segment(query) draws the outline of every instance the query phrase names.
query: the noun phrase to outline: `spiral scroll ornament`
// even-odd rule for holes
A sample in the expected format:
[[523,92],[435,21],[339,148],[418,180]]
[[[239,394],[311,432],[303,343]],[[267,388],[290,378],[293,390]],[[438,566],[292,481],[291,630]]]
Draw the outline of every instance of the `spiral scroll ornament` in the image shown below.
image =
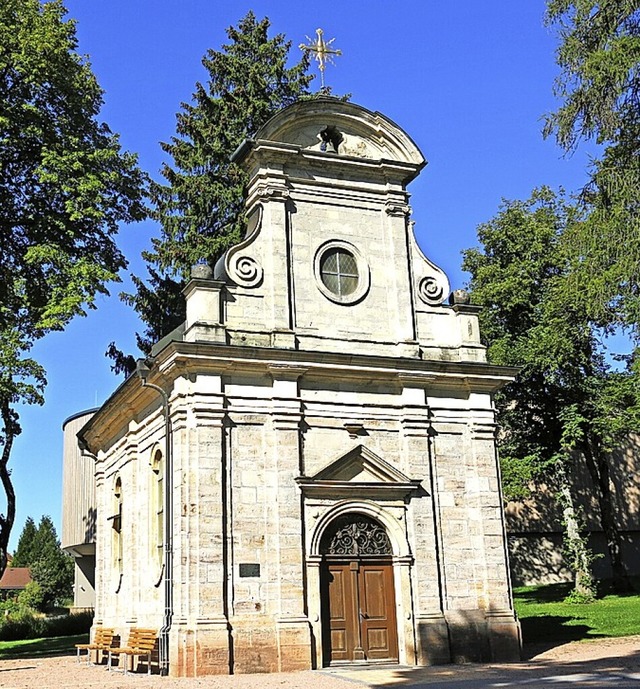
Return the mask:
[[263,270],[256,260],[249,256],[243,256],[241,255],[233,258],[230,267],[230,276],[236,283],[245,287],[253,287],[257,285],[261,282],[263,274]]
[[418,294],[421,300],[426,303],[435,305],[441,303],[444,297],[444,289],[437,279],[432,276],[426,276],[420,282],[418,288]]

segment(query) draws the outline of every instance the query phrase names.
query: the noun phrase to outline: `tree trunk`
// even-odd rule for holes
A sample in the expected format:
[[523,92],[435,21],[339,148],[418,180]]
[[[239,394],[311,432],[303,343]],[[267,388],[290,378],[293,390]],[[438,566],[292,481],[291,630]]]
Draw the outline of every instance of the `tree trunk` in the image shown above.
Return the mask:
[[15,517],[15,494],[10,475],[8,464],[14,439],[20,432],[17,414],[11,407],[8,399],[4,398],[0,400],[0,412],[2,419],[2,454],[0,458],[0,480],[6,495],[7,505],[6,515],[0,515],[0,578],[6,569],[8,558],[8,544]]
[[563,512],[563,520],[565,532],[565,549],[570,557],[570,567],[574,573],[574,591],[585,600],[594,598],[594,587],[591,566],[592,556],[580,531],[580,521],[576,510],[568,481],[563,467],[560,471],[560,500]]
[[614,590],[619,593],[629,592],[633,589],[623,561],[621,536],[617,526],[613,505],[612,487],[608,458],[602,450],[600,446],[591,439],[587,439],[580,447],[585,459],[595,489],[599,508],[601,525],[605,536],[607,548],[611,564]]

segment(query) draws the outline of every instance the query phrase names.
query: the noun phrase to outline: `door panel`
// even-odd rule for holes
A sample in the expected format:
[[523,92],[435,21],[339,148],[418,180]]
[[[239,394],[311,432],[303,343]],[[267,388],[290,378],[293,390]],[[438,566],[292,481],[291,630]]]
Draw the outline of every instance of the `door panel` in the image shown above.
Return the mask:
[[333,568],[329,571],[331,575],[329,588],[330,600],[331,619],[336,621],[340,620],[342,621],[346,620],[345,610],[347,603],[345,599],[345,579],[349,579],[349,572],[341,568]]
[[[348,653],[346,634],[345,630],[339,629],[331,629],[331,641],[332,659],[337,659],[339,654],[344,654]],[[334,653],[336,657],[333,657]]]
[[326,649],[325,653],[330,662],[345,662],[357,660],[398,660],[398,655],[393,570],[391,564],[354,562],[348,563],[329,563],[325,569],[325,585],[323,589],[323,597],[326,603],[324,617]]
[[368,614],[369,618],[382,618],[386,616],[385,584],[384,583],[384,570],[380,567],[373,569],[369,566],[363,566],[361,570],[361,609]]
[[[387,629],[375,629],[369,628],[366,635],[367,643],[367,650],[371,653],[382,652],[387,650],[389,645],[388,633]],[[385,655],[384,657],[389,657]]]
[[363,646],[367,659],[385,659],[398,660],[397,635],[397,629],[395,611],[395,601],[392,566],[388,564],[361,564],[359,575],[359,590]]
[[352,659],[356,632],[353,608],[353,594],[351,582],[352,578],[348,564],[330,564],[327,570],[328,584],[327,590],[328,600],[330,655],[330,661],[346,661]]

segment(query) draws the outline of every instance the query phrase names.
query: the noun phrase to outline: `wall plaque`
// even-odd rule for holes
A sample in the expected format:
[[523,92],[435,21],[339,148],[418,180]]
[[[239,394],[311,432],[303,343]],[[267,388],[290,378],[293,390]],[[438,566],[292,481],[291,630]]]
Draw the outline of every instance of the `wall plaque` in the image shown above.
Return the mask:
[[260,563],[239,563],[239,575],[241,578],[254,577],[260,577]]

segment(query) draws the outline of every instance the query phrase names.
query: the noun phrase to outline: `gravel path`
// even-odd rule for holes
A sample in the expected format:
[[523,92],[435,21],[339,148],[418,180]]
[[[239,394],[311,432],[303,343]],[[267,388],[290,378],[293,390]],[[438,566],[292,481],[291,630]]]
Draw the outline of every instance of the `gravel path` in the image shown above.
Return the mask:
[[619,639],[602,639],[586,642],[574,642],[545,650],[540,647],[525,647],[526,661],[507,665],[450,665],[425,668],[410,668],[395,666],[383,668],[327,670],[312,672],[260,675],[244,675],[173,679],[143,674],[130,674],[126,676],[119,672],[109,672],[103,667],[76,663],[75,656],[0,661],[0,686],[4,689],[114,689],[134,687],[138,689],[321,689],[362,689],[366,687],[424,687],[428,689],[469,689],[522,687],[528,689],[556,687],[614,687],[618,689],[629,687],[640,689],[640,636]]

